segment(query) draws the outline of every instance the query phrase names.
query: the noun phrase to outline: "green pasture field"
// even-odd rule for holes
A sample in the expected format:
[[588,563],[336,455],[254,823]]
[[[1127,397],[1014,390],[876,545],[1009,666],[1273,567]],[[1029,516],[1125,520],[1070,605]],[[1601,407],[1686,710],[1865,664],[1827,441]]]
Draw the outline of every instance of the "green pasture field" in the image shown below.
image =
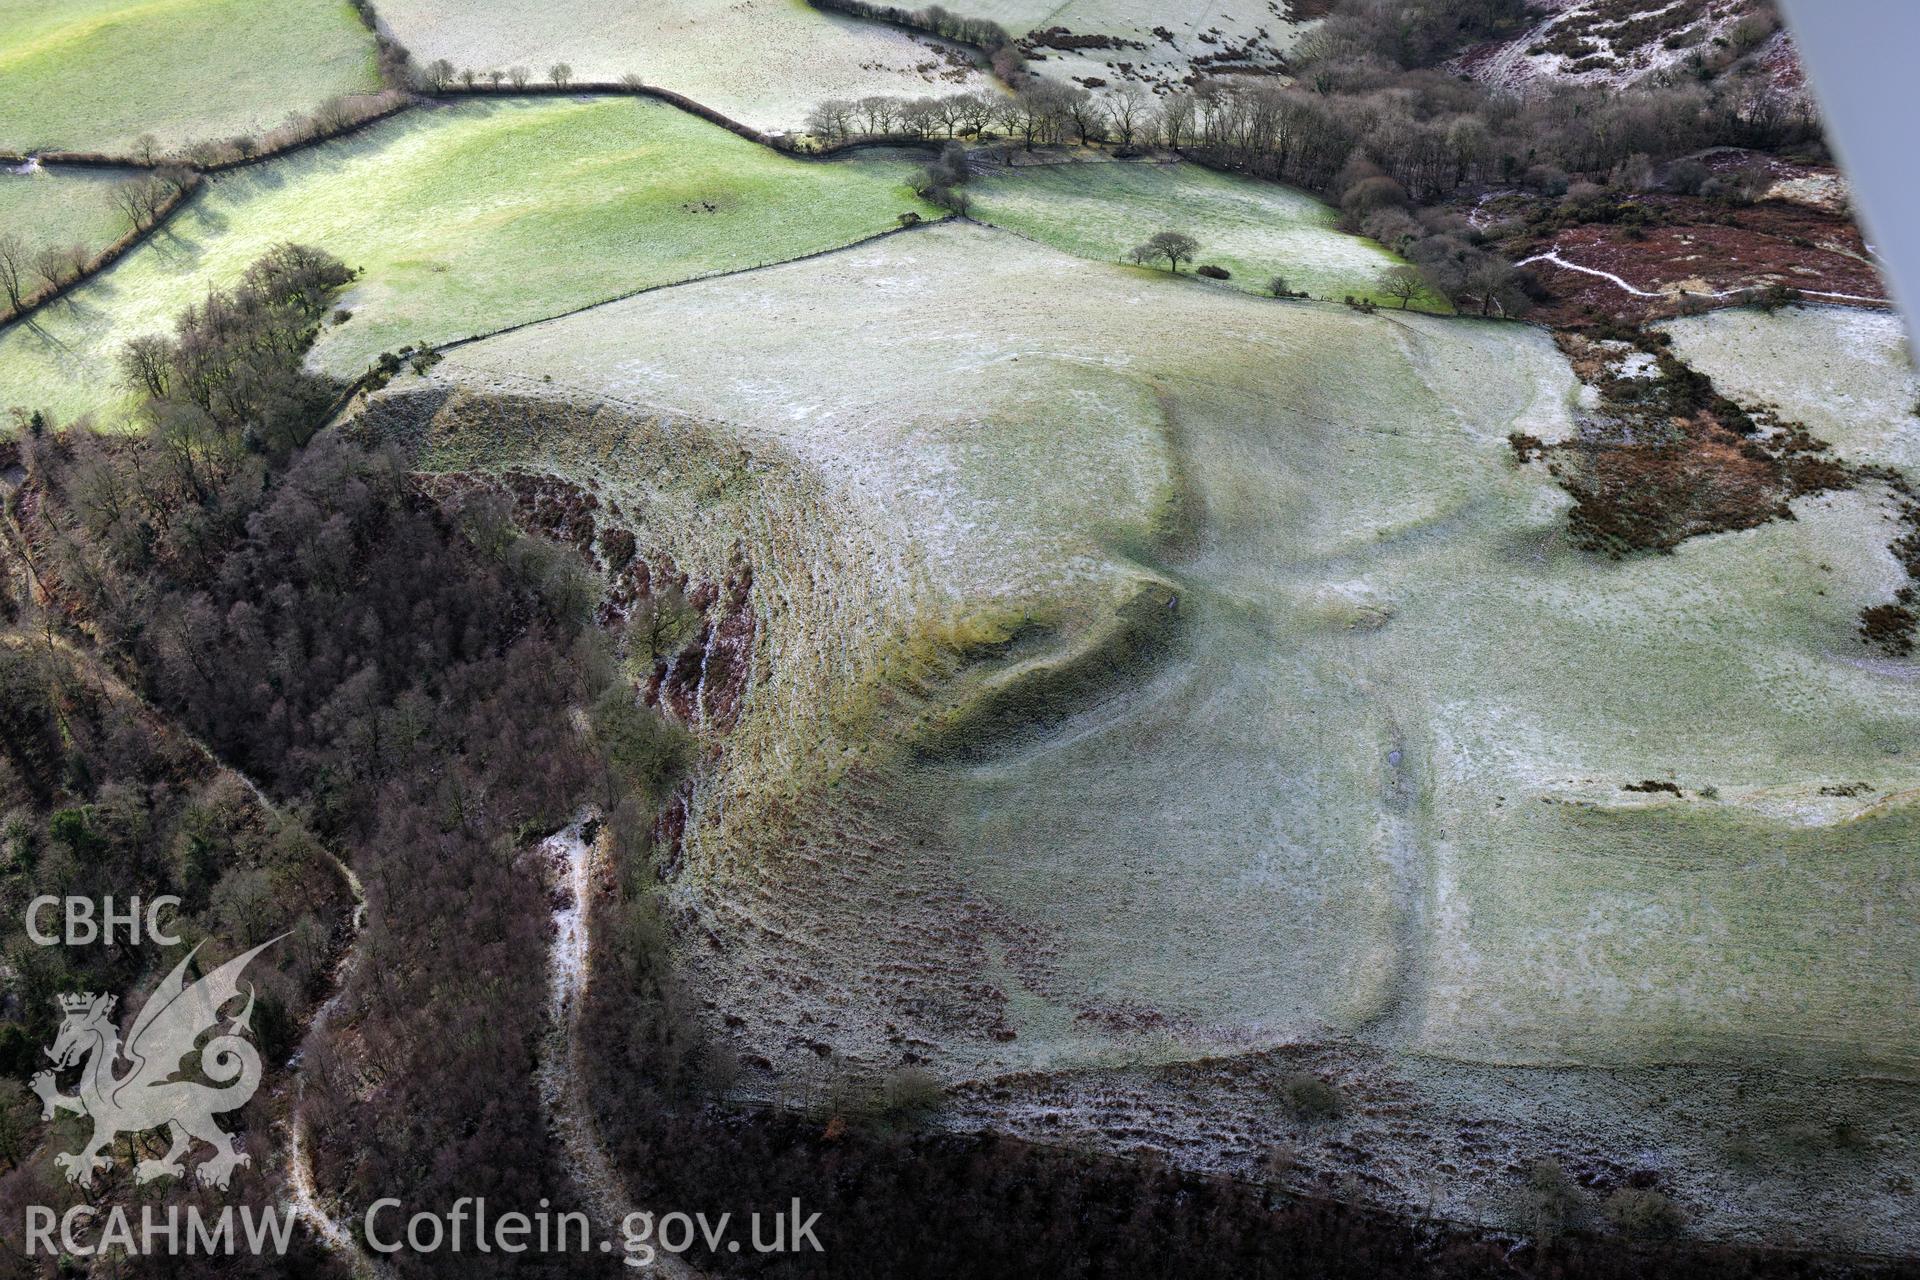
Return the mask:
[[[1285,276],[1290,288],[1324,298],[1367,297],[1395,307],[1376,288],[1377,275],[1400,260],[1373,241],[1337,231],[1335,212],[1306,193],[1278,184],[1224,174],[1183,162],[1073,160],[1028,166],[995,166],[969,187],[975,217],[1085,257],[1114,262],[1158,231],[1176,229],[1192,236],[1201,244],[1196,262],[1182,266],[1188,272],[1202,262],[1229,269],[1234,287],[1264,294],[1274,276]],[[1443,301],[1430,295],[1413,304],[1423,309],[1447,310]]]
[[195,141],[262,132],[336,95],[378,90],[374,39],[343,0],[0,0],[0,150],[51,149],[126,154],[144,133],[171,149]]
[[37,168],[26,171],[0,168],[0,232],[18,235],[31,249],[62,248],[75,244],[86,246],[90,256],[119,238],[128,228],[127,215],[115,206],[114,187],[138,172],[61,167],[57,170]]
[[317,245],[366,273],[339,302],[351,318],[325,327],[312,357],[322,369],[350,378],[381,352],[418,342],[436,343],[538,319],[644,287],[791,258],[887,230],[904,211],[933,215],[902,183],[910,171],[897,160],[812,163],[786,158],[673,108],[645,99],[479,101],[405,114],[361,133],[215,179],[141,248],[57,304],[0,334],[0,386],[5,403],[50,411],[58,418],[120,410],[113,359],[128,338],[169,325],[174,314],[210,286],[230,285],[269,245],[288,240]]

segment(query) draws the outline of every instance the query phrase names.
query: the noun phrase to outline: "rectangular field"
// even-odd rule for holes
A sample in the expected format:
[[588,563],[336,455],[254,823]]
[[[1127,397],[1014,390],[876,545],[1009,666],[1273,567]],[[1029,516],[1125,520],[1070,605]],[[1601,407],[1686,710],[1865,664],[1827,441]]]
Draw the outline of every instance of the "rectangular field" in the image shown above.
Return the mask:
[[522,66],[544,81],[554,63],[567,63],[576,81],[614,81],[633,73],[762,131],[798,131],[810,109],[821,100],[880,94],[922,96],[993,87],[956,48],[891,27],[815,10],[803,0],[653,0],[645,5],[589,0],[388,0],[380,6],[382,18],[422,64],[437,57],[480,72]]
[[59,149],[124,154],[141,134],[152,133],[163,147],[264,131],[332,96],[378,89],[374,39],[344,0],[150,0],[132,5],[116,0],[0,0],[0,150]]

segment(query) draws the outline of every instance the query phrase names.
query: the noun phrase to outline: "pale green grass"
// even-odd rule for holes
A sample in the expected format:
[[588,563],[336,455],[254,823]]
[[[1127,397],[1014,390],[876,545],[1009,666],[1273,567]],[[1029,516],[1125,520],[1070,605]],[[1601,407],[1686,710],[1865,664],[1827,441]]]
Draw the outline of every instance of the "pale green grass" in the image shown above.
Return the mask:
[[0,150],[55,149],[125,153],[140,135],[152,132],[166,147],[268,129],[334,95],[378,89],[373,39],[343,0],[0,0]]
[[963,61],[956,64],[931,42],[903,31],[814,9],[802,0],[649,0],[644,5],[617,0],[393,0],[380,6],[381,17],[422,63],[439,57],[480,72],[523,65],[541,80],[557,61],[571,65],[576,80],[614,81],[631,72],[763,131],[798,131],[812,106],[824,99],[882,94],[921,96],[974,88],[993,92],[992,84]]
[[347,139],[220,177],[177,214],[162,232],[101,276],[35,318],[0,335],[0,382],[5,400],[65,416],[118,409],[123,400],[113,385],[113,357],[129,337],[168,326],[176,312],[211,286],[227,286],[270,245],[287,239],[320,246],[366,273],[340,300],[353,318],[324,330],[312,359],[342,377],[359,373],[378,353],[417,341],[439,342],[547,316],[643,287],[790,258],[884,231],[906,209],[930,213],[900,182],[906,168],[885,159],[822,164],[787,159],[670,107],[640,99],[593,100],[482,101],[405,115]]
[[[1563,433],[1575,383],[1547,334],[1520,325],[1282,305],[1066,256],[983,228],[922,230],[811,263],[636,299],[457,350],[436,375],[469,385],[593,394],[721,424],[750,448],[797,461],[827,492],[813,503],[865,528],[875,559],[823,592],[835,614],[774,614],[826,655],[775,665],[781,765],[748,780],[754,727],[734,739],[732,820],[807,759],[871,759],[872,730],[892,713],[944,748],[970,699],[1066,659],[1125,598],[1160,588],[1177,597],[1178,649],[1144,671],[1115,666],[1105,689],[1021,736],[967,730],[973,755],[883,773],[889,809],[915,815],[907,857],[870,887],[890,902],[892,875],[956,877],[971,900],[1044,939],[1045,968],[1022,979],[1059,1014],[1097,1006],[1154,1009],[1179,1023],[1192,1053],[1336,1029],[1396,1048],[1491,1063],[1803,1062],[1920,1073],[1920,1030],[1907,1015],[1920,948],[1920,869],[1893,854],[1920,834],[1920,685],[1853,639],[1854,615],[1900,583],[1881,498],[1862,492],[1799,502],[1796,520],[1691,542],[1673,554],[1612,563],[1567,549],[1564,494],[1540,468],[1515,467],[1505,435]],[[777,896],[851,970],[890,962],[851,921],[882,908],[836,880],[830,896],[784,881]],[[1028,618],[1054,631],[930,694],[925,649],[954,627]],[[921,1030],[974,1071],[1086,1063],[1088,1033],[1052,1042],[1038,1024],[1007,1047]],[[865,691],[882,714],[808,722],[797,706]],[[694,864],[771,869],[770,852],[734,857],[710,831]],[[819,796],[834,829],[848,815],[831,786]],[[646,488],[613,465],[596,479]],[[1651,778],[1687,794],[1628,791]]]
[[[1078,255],[1113,262],[1160,230],[1180,230],[1200,241],[1198,260],[1183,267],[1188,273],[1200,262],[1228,268],[1234,287],[1263,294],[1274,275],[1285,276],[1291,288],[1322,297],[1374,297],[1393,307],[1374,287],[1379,272],[1401,261],[1375,242],[1337,231],[1334,211],[1304,192],[1277,184],[1220,173],[1191,164],[1098,160],[995,168],[970,186],[974,216]],[[1425,298],[1414,305],[1445,310],[1436,298]]]
[[70,168],[22,173],[0,168],[0,233],[16,233],[33,249],[84,244],[91,255],[120,237],[128,228],[127,216],[114,205],[114,188],[134,172]]
[[[1920,782],[1920,690],[1881,671],[1851,639],[1853,613],[1896,581],[1879,508],[1858,495],[1802,504],[1800,519],[1617,565],[1565,549],[1564,496],[1541,470],[1514,467],[1505,434],[1563,432],[1574,383],[1546,334],[1517,325],[1280,305],[1124,268],[1085,264],[990,230],[920,231],[814,263],[639,299],[455,351],[441,375],[470,384],[594,391],[731,425],[742,439],[805,461],[900,560],[841,583],[856,614],[893,618],[899,644],[819,618],[793,625],[867,657],[835,681],[836,694],[916,672],[908,656],[951,615],[1049,619],[1070,646],[1143,585],[1173,584],[1184,625],[1178,654],[1033,737],[975,742],[984,756],[909,770],[892,783],[897,804],[936,819],[929,860],[1048,941],[1050,1001],[1153,1009],[1193,1025],[1192,1050],[1334,1026],[1408,1048],[1483,1061],[1637,1062],[1812,1054],[1905,1069],[1920,1065],[1920,1036],[1900,1015],[1920,874],[1885,857],[1917,824],[1904,804],[1862,823],[1849,815]],[[951,1048],[1008,1067],[1060,1065],[1086,1050],[1035,1031],[1013,1044]],[[1184,490],[1196,527],[1188,550],[1158,547],[1167,498]],[[1622,790],[1648,778],[1677,781],[1684,801]],[[896,688],[906,714],[947,714]],[[1016,671],[988,663],[977,691]],[[1858,782],[1859,797],[1819,795]]]
[[[1880,499],[1852,493],[1796,503],[1798,518],[1617,564],[1568,549],[1563,493],[1539,467],[1516,467],[1505,434],[1564,435],[1577,383],[1544,331],[1474,320],[1284,305],[1069,256],[983,227],[927,229],[813,261],[639,298],[460,349],[431,374],[439,385],[616,402],[624,412],[592,421],[524,405],[492,431],[433,433],[435,466],[552,466],[620,502],[646,540],[711,575],[739,545],[752,561],[766,667],[718,761],[701,779],[675,903],[722,942],[688,948],[688,962],[749,1045],[798,1074],[813,1060],[794,1032],[829,1041],[845,1062],[884,1065],[901,1035],[954,1079],[1060,1071],[1061,1133],[1126,1123],[1124,1142],[1247,1158],[1243,1109],[1182,1114],[1163,1077],[1105,1094],[1082,1073],[1298,1044],[1359,1047],[1393,1104],[1355,1129],[1382,1177],[1416,1203],[1439,1187],[1458,1213],[1512,1219],[1510,1156],[1630,1151],[1696,1191],[1687,1210],[1718,1232],[1826,1232],[1835,1199],[1865,1206],[1899,1150],[1826,1169],[1828,1200],[1727,1170],[1719,1147],[1747,1088],[1809,1107],[1807,1074],[1879,1079],[1858,1116],[1887,1133],[1919,1068],[1920,867],[1920,681],[1857,645],[1853,616],[1900,580]],[[958,717],[1069,660],[1142,589],[1177,639],[1035,722]],[[1877,1208],[1832,1229],[1840,1241],[1910,1240],[1908,1219]],[[1486,1154],[1453,1146],[1458,1119],[1507,1115]],[[1693,1063],[1684,1107],[1660,1072]],[[1652,778],[1686,795],[1626,791]],[[929,752],[889,752],[890,732]]]

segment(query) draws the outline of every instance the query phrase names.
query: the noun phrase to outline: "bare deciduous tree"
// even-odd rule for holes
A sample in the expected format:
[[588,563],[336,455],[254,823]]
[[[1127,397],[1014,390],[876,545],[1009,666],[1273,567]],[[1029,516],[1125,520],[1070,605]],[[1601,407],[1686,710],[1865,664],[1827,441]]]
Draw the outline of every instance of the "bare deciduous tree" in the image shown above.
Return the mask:
[[22,307],[22,274],[28,267],[30,254],[26,244],[17,233],[0,233],[0,292],[4,292],[10,308],[16,311]]
[[1104,109],[1088,90],[1076,85],[1057,90],[1057,100],[1061,115],[1072,122],[1080,145],[1084,146],[1098,137],[1105,115]]
[[852,132],[856,109],[855,104],[845,99],[829,99],[818,104],[808,115],[805,122],[807,132],[828,142],[844,141]]
[[1161,107],[1158,124],[1160,134],[1168,149],[1179,151],[1183,141],[1189,137],[1193,128],[1197,105],[1192,93],[1178,92],[1169,96]]
[[1148,114],[1147,93],[1138,83],[1124,82],[1107,96],[1105,104],[1108,120],[1123,149],[1132,147],[1136,134],[1140,132]]
[[49,290],[58,289],[67,277],[67,260],[65,252],[51,247],[40,249],[34,256],[32,262],[32,269]]
[[1400,301],[1400,309],[1405,310],[1413,299],[1417,298],[1426,290],[1425,278],[1417,268],[1404,264],[1399,264],[1383,270],[1377,278],[1376,286],[1383,295]]
[[548,72],[551,82],[558,87],[564,87],[572,81],[573,71],[569,63],[557,62],[550,67]]
[[1200,245],[1192,236],[1174,230],[1167,230],[1156,233],[1130,253],[1129,257],[1137,263],[1142,264],[1164,260],[1176,274],[1179,270],[1181,261],[1193,259]]
[[[887,95],[870,95],[859,100],[858,108],[867,133],[877,135],[892,132],[897,119],[899,102]],[[941,117],[944,122],[947,117],[942,110]]]

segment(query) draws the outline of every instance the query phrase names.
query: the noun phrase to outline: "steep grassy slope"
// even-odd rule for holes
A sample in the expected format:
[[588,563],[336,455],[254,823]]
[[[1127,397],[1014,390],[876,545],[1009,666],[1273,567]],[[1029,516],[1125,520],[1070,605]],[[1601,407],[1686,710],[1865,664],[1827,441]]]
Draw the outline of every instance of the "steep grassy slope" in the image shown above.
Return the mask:
[[0,111],[0,149],[21,150],[36,148],[123,152],[142,134],[152,133],[166,146],[261,131],[334,95],[378,89],[373,40],[345,0],[68,0],[0,0],[0,84],[5,86],[6,107]]
[[289,239],[319,245],[367,273],[342,299],[352,318],[324,330],[312,359],[335,374],[357,374],[379,353],[418,340],[441,341],[535,319],[646,286],[798,256],[885,230],[904,209],[930,212],[901,183],[904,166],[879,159],[821,165],[788,159],[651,100],[482,102],[406,115],[345,139],[216,179],[152,241],[36,321],[0,334],[0,399],[66,415],[116,408],[112,356],[128,338],[159,326],[211,284],[229,284],[268,245]]
[[[1147,1008],[1192,1027],[1196,1045],[1329,1023],[1476,1059],[1631,1061],[1809,1043],[1892,1067],[1920,1054],[1899,1009],[1908,978],[1896,843],[1912,826],[1904,800],[1871,807],[1919,782],[1902,754],[1920,746],[1920,694],[1850,661],[1852,613],[1895,577],[1874,501],[1853,494],[1806,503],[1797,522],[1691,544],[1669,558],[1598,564],[1559,545],[1557,491],[1507,462],[1507,430],[1556,427],[1565,370],[1540,334],[1509,327],[1349,316],[1069,263],[986,232],[927,232],[799,268],[642,299],[478,345],[449,360],[456,377],[591,390],[723,421],[804,461],[905,564],[861,589],[921,632],[953,613],[1051,629],[960,680],[963,697],[916,707],[913,735],[942,759],[895,778],[918,815],[937,808],[940,855],[992,909],[1045,939],[1029,993],[1067,1018],[1106,1006]],[[1014,1046],[987,1051],[1006,1065],[1050,1061],[1063,1023],[1039,1012]],[[912,662],[875,650],[839,687],[892,686]],[[1064,698],[1076,661],[1114,667]],[[805,320],[825,305],[848,322],[827,335]],[[1126,646],[1161,645],[1142,667]]]
[[[1156,232],[1169,229],[1187,232],[1200,242],[1198,261],[1229,268],[1235,287],[1264,294],[1275,276],[1285,276],[1291,288],[1322,297],[1376,297],[1378,273],[1399,261],[1375,242],[1335,230],[1335,212],[1306,193],[1275,184],[1236,177],[1189,164],[1113,161],[994,168],[969,188],[976,217],[1082,256],[1113,262]],[[1447,309],[1440,299],[1429,297],[1415,303],[1430,309]]]
[[22,173],[0,168],[0,233],[14,232],[33,248],[85,245],[92,254],[116,239],[127,229],[127,216],[114,206],[113,187],[132,173],[64,168],[57,172],[41,169]]
[[[706,942],[687,953],[757,1054],[798,1073],[820,1048],[873,1070],[917,1056],[1003,1100],[1057,1079],[1038,1112],[1121,1147],[1174,1145],[1229,1168],[1260,1157],[1253,1114],[1149,1108],[1150,1066],[1243,1054],[1247,1080],[1301,1043],[1373,1081],[1340,1136],[1360,1131],[1399,1194],[1500,1217],[1506,1168],[1545,1149],[1602,1161],[1630,1143],[1714,1230],[1830,1217],[1834,1201],[1757,1186],[1718,1153],[1735,1128],[1779,1129],[1791,1069],[1825,1073],[1874,1135],[1912,1108],[1901,1084],[1920,1068],[1912,1005],[1920,690],[1859,653],[1852,614],[1895,578],[1877,498],[1853,493],[1798,503],[1799,520],[1689,543],[1672,556],[1602,563],[1565,547],[1559,489],[1510,461],[1506,433],[1565,434],[1574,382],[1544,334],[1518,327],[1282,304],[1071,259],[980,228],[921,231],[807,263],[651,295],[464,348],[401,397],[434,466],[556,468],[625,513],[642,540],[708,577],[746,556],[763,637],[743,715],[696,791],[673,897]],[[1693,1064],[1701,1108],[1678,1115],[1651,1101],[1671,1063]],[[1887,1171],[1877,1155],[1822,1174],[1842,1200]],[[1895,1220],[1862,1209],[1840,1234],[1857,1242],[1899,1239]],[[1494,1159],[1466,1121],[1500,1115]],[[1472,1172],[1437,1182],[1440,1160]]]
[[798,0],[666,0],[640,5],[598,0],[395,0],[380,7],[383,19],[422,62],[441,57],[479,71],[525,66],[536,79],[546,79],[553,63],[566,62],[577,80],[615,81],[631,72],[764,131],[799,130],[810,108],[823,99],[882,94],[914,96],[991,87],[956,50],[900,31],[819,11]]

